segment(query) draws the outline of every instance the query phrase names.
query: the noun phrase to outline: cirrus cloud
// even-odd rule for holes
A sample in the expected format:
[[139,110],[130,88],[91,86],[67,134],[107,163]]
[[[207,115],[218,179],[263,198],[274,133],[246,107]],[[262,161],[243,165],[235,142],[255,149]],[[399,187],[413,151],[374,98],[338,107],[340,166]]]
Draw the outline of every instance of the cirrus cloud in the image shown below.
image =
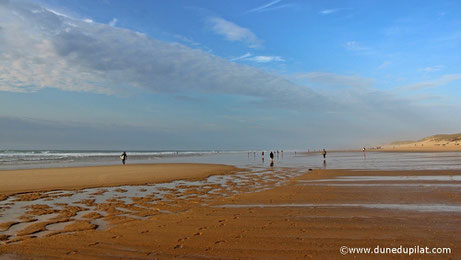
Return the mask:
[[253,48],[258,48],[262,47],[263,41],[256,36],[252,31],[246,28],[240,26],[234,23],[219,17],[211,17],[207,20],[209,20],[212,29],[215,33],[225,37],[226,40],[231,41],[241,42],[245,43],[248,47]]
[[[275,100],[286,106],[299,106],[305,103],[312,107],[319,98],[317,94],[306,87],[295,84],[285,78],[267,73],[252,67],[233,63],[214,55],[176,43],[165,42],[153,39],[144,34],[100,23],[83,21],[65,16],[33,4],[7,3],[0,6],[0,23],[3,29],[0,30],[0,91],[34,92],[44,88],[56,88],[67,91],[83,91],[110,95],[146,91],[162,93],[170,93],[174,95],[190,92],[209,94],[222,94],[247,96],[263,100]],[[281,60],[279,57],[256,56],[255,61]]]

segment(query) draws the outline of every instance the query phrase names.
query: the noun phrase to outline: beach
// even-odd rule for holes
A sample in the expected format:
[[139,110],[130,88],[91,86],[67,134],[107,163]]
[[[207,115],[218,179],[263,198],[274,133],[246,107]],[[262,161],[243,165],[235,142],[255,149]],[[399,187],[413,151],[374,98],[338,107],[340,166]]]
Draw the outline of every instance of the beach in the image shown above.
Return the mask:
[[163,182],[181,179],[191,179],[204,178],[214,174],[227,174],[235,170],[235,167],[223,165],[179,163],[177,164],[146,164],[101,166],[83,167],[68,167],[36,169],[14,170],[2,171],[0,175],[0,194],[3,195],[36,191],[45,191],[63,189],[76,189],[125,185],[136,185],[150,183]]
[[[1,256],[14,258],[49,258],[92,259],[128,258],[146,259],[193,258],[267,259],[328,258],[342,258],[341,247],[356,248],[392,248],[407,247],[449,248],[452,252],[437,254],[437,258],[451,259],[460,257],[461,229],[459,222],[461,215],[461,171],[449,170],[398,170],[394,171],[317,169],[312,170],[286,167],[235,169],[212,165],[229,171],[225,174],[159,184],[82,189],[71,192],[57,191],[32,193],[37,197],[25,197],[27,201],[16,201],[22,194],[9,197],[10,203],[26,203],[27,210],[18,223],[1,223],[0,228],[8,234],[9,229],[21,234],[3,236],[3,244],[0,248]],[[373,258],[408,257],[404,254],[380,254],[379,249]],[[58,210],[46,204],[47,200],[63,203]],[[369,254],[355,254],[346,252],[351,257],[370,258]],[[425,254],[414,254],[410,257],[425,258]],[[42,220],[47,214],[53,217]]]

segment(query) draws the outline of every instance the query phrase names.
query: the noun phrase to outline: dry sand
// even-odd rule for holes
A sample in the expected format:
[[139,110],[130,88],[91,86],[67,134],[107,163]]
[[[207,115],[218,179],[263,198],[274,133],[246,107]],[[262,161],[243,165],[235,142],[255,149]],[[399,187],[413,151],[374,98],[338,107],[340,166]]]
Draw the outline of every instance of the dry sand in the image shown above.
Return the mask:
[[[104,231],[97,231],[87,222],[79,222],[68,228],[81,231],[75,233],[57,234],[38,239],[27,239],[20,243],[1,246],[0,252],[3,256],[40,259],[46,258],[97,259],[124,258],[149,259],[191,258],[240,259],[254,258],[259,259],[335,259],[344,257],[339,252],[340,246],[359,247],[413,247],[418,245],[424,247],[449,247],[454,251],[450,254],[436,255],[437,258],[456,259],[461,258],[461,235],[460,212],[427,212],[410,210],[383,209],[359,207],[325,207],[321,204],[378,204],[419,205],[447,204],[461,206],[461,192],[459,188],[443,188],[436,185],[459,183],[459,181],[418,181],[410,180],[377,182],[383,184],[426,184],[430,186],[333,186],[311,181],[335,178],[341,176],[460,176],[460,171],[361,171],[333,170],[315,170],[299,177],[282,186],[259,192],[236,195],[228,198],[216,197],[210,206],[203,206],[190,200],[176,200],[174,206],[182,209],[173,214],[160,214],[144,220],[114,218],[115,225]],[[345,182],[337,181],[336,184],[377,184],[372,181],[359,181]],[[396,257],[408,258],[403,255],[373,255],[372,259]],[[348,255],[352,258],[371,259],[371,255]],[[235,208],[221,206],[226,204],[251,205]],[[293,207],[293,205],[308,203],[320,206]],[[198,187],[189,187],[189,192],[204,192]],[[424,258],[424,255],[414,255],[410,258]],[[267,205],[271,207],[258,207],[257,204]]]
[[162,182],[170,181],[180,179],[201,179],[216,174],[226,174],[234,172],[236,168],[231,166],[212,164],[190,164],[186,163],[182,164],[145,164],[127,165],[78,167],[39,169],[15,170],[10,170],[0,171],[0,200],[4,199],[6,195],[34,191],[40,191],[64,189],[76,189],[96,187],[101,187],[125,185],[137,185],[149,183]]
[[381,149],[385,151],[392,151],[415,152],[422,152],[429,151],[427,152],[452,151],[461,151],[461,134],[453,134],[451,135],[436,135],[427,137],[417,141],[404,141],[396,142],[382,146]]

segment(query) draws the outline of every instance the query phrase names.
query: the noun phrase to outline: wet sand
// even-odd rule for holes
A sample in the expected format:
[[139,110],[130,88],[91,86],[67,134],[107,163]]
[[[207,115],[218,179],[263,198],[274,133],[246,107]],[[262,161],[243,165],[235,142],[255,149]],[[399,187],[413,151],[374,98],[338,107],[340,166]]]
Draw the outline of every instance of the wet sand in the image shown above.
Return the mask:
[[41,169],[13,170],[8,170],[0,171],[0,200],[6,199],[6,195],[34,191],[41,191],[65,189],[77,189],[95,187],[106,187],[122,185],[135,185],[158,182],[163,182],[181,179],[200,179],[215,174],[226,174],[235,172],[236,168],[231,166],[212,164],[202,164],[177,163],[173,164],[144,164],[82,167],[53,168]]
[[[156,200],[151,197],[140,197],[130,204],[117,199],[101,204],[100,209],[109,208],[120,210],[129,208],[133,212],[142,212],[141,206],[167,210],[168,213],[151,215],[148,211],[145,218],[141,219],[114,212],[104,217],[112,217],[109,229],[100,230],[88,221],[77,221],[60,232],[49,233],[42,238],[29,237],[18,243],[11,241],[0,247],[0,253],[10,257],[33,258],[47,257],[82,259],[127,258],[149,259],[182,258],[277,258],[281,259],[312,258],[333,259],[343,257],[339,250],[341,246],[356,247],[413,247],[418,245],[422,247],[451,247],[452,254],[436,255],[437,258],[457,259],[461,257],[461,188],[461,171],[372,171],[316,170],[300,175],[287,173],[291,169],[274,169],[264,178],[257,172],[239,174],[240,182],[227,184],[228,190],[217,184],[196,183],[179,184],[170,190],[169,200]],[[385,255],[373,255],[373,258],[408,257],[404,255]],[[71,218],[77,208],[67,208],[67,214],[57,213]],[[35,225],[25,230],[43,229],[43,225]],[[363,254],[348,256],[366,259],[371,257]],[[253,186],[264,183],[263,189],[251,190]],[[427,255],[414,255],[409,258],[423,258]],[[48,209],[44,206],[33,209],[42,211]],[[87,218],[102,217],[91,213]],[[85,201],[89,206],[95,201]]]

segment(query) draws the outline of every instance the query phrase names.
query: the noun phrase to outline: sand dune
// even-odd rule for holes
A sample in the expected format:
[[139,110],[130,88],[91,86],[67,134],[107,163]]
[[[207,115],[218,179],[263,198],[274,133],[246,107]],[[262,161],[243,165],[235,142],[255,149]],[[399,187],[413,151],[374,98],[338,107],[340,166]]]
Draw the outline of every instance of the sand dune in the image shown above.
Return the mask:
[[430,136],[416,141],[398,141],[382,146],[381,149],[387,151],[461,151],[461,134],[442,134]]

